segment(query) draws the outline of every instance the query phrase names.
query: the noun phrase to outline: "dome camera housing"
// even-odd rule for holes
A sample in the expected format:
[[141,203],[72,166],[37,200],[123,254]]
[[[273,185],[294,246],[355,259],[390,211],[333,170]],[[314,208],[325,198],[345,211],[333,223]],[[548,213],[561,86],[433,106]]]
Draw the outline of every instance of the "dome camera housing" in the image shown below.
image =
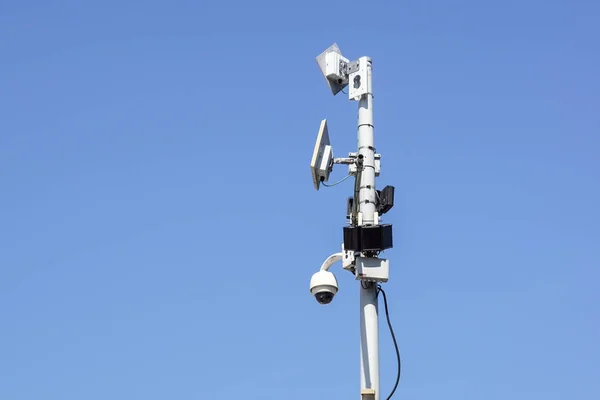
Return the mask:
[[332,272],[321,270],[313,275],[310,282],[310,292],[315,298],[319,304],[325,305],[331,303],[334,297],[338,290],[337,280]]

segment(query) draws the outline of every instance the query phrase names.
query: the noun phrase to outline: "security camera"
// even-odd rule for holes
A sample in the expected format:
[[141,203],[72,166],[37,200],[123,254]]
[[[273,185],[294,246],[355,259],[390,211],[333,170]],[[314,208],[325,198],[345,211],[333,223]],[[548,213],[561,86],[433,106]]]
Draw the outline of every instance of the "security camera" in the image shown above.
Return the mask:
[[312,276],[310,283],[310,291],[315,297],[318,303],[324,305],[329,304],[333,299],[338,290],[337,281],[333,273],[325,270],[321,270]]

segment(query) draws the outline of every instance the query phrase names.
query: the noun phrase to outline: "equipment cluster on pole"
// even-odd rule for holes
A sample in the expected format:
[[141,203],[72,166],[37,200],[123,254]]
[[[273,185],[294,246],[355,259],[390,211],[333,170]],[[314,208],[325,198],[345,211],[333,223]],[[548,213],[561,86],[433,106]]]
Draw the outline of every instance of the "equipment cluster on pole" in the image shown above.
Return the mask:
[[[330,255],[311,279],[310,290],[320,304],[330,304],[338,290],[337,279],[328,269],[338,261],[342,262],[343,269],[351,272],[360,283],[361,400],[380,400],[379,374],[378,294],[383,291],[380,284],[389,280],[389,260],[379,257],[382,251],[393,247],[392,224],[381,224],[381,216],[389,211],[394,205],[394,186],[386,186],[380,190],[376,189],[375,179],[381,174],[381,155],[375,151],[374,138],[372,75],[372,61],[370,57],[364,57],[351,61],[343,56],[337,45],[333,45],[315,58],[333,95],[337,94],[347,87],[349,100],[358,101],[358,148],[356,152],[350,152],[347,158],[335,158],[329,135],[326,118],[321,122],[313,152],[310,166],[314,188],[318,191],[321,186],[334,186],[349,177],[354,177],[353,195],[347,198],[346,209],[347,225],[343,227],[343,242],[341,251]],[[328,185],[330,174],[336,164],[348,165],[348,176],[336,184]],[[392,330],[392,334],[397,351],[397,345]]]

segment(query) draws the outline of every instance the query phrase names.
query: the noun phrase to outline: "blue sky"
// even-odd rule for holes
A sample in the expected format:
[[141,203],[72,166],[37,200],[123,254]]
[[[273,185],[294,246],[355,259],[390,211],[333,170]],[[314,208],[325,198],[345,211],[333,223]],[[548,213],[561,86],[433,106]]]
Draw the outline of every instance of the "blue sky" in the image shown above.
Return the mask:
[[[308,292],[309,279],[328,255],[338,251],[351,182],[317,192],[313,189],[308,165],[319,121],[327,117],[336,156],[356,149],[356,104],[329,93],[313,57],[335,41],[348,58],[373,57],[376,147],[383,156],[378,186],[396,186],[396,205],[384,220],[394,224],[395,247],[385,253],[391,261],[391,281],[385,285],[404,364],[398,399],[599,399],[600,158],[599,3],[590,1],[526,1],[278,2],[118,1],[71,2],[2,1],[0,10],[0,398],[9,400],[182,399],[358,399],[359,375],[358,284],[335,267],[341,290],[329,307],[319,306]],[[381,319],[381,387],[385,395],[394,383],[395,361],[391,339]],[[345,175],[339,168],[332,179]]]

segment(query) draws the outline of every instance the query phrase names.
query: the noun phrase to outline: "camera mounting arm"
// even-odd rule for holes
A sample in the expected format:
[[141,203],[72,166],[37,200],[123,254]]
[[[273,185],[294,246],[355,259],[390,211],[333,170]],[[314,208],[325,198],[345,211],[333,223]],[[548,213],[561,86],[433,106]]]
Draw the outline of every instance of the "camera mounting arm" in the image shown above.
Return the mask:
[[348,157],[350,158],[334,158],[333,161],[334,164],[343,164],[350,165],[358,163],[356,162],[358,161],[354,158]]
[[323,262],[321,266],[320,271],[328,271],[330,267],[338,261],[342,261],[343,269],[349,271],[353,273],[355,272],[355,251],[351,250],[345,250],[342,245],[342,251],[331,255]]
[[339,252],[329,256],[323,263],[321,266],[320,271],[328,271],[330,267],[338,261],[342,260],[344,256],[344,253],[340,252]]

